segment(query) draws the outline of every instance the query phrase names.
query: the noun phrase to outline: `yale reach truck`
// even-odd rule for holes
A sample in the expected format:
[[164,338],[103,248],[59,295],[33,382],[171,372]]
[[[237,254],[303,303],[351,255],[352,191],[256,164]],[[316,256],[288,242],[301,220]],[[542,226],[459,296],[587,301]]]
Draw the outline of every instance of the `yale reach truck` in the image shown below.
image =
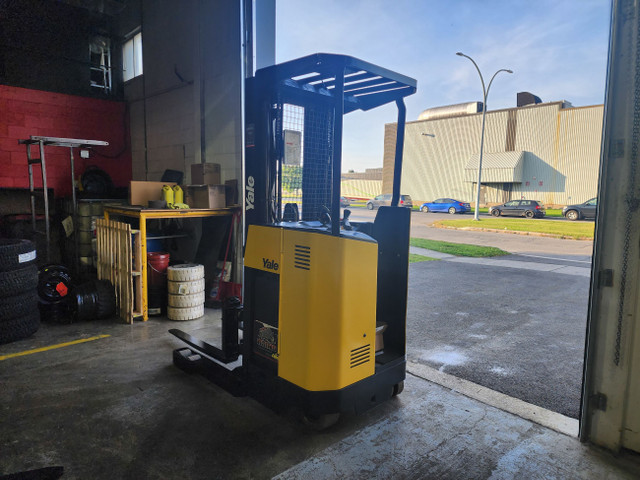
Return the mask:
[[[327,426],[335,421],[340,413],[365,411],[401,392],[406,371],[406,315],[410,209],[398,206],[406,110],[403,98],[416,92],[416,80],[349,56],[329,54],[316,54],[259,70],[247,83],[245,138],[245,233],[243,305],[227,304],[222,313],[222,342],[221,349],[176,329],[169,331],[189,346],[174,351],[174,364],[187,371],[198,371],[235,395],[248,395],[274,408],[289,404],[300,409],[308,420]],[[340,219],[343,115],[359,110],[366,111],[390,103],[396,103],[398,112],[391,206],[380,207],[373,222],[351,222],[348,209]]]

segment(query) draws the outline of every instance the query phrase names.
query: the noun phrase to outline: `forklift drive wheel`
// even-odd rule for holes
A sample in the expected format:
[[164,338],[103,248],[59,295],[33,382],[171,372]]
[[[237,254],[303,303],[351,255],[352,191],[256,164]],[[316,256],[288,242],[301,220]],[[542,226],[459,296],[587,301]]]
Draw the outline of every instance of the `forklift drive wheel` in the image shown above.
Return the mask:
[[336,424],[340,417],[340,413],[332,413],[328,414],[317,415],[317,416],[305,414],[303,418],[303,423],[308,426],[317,431],[321,431],[326,429]]
[[393,388],[393,392],[392,396],[396,396],[400,394],[404,389],[404,381],[400,381],[399,383],[395,384]]

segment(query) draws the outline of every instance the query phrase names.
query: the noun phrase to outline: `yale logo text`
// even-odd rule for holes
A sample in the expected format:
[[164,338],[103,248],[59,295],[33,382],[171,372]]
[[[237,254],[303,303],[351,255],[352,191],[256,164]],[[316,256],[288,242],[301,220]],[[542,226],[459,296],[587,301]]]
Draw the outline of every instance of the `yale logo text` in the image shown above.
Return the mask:
[[277,271],[279,267],[278,263],[273,260],[265,258],[263,258],[263,267],[270,270]]
[[249,176],[247,179],[246,192],[246,207],[245,207],[247,211],[253,209],[254,209],[255,195],[254,187],[255,185],[255,180],[253,176]]

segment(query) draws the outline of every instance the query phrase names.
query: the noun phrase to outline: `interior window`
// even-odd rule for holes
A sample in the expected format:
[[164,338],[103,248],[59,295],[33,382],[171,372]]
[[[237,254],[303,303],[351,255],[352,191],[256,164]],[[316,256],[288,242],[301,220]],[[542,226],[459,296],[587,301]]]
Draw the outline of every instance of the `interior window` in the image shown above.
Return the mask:
[[140,31],[129,38],[123,45],[123,79],[125,82],[133,78],[143,74],[142,47],[142,35]]

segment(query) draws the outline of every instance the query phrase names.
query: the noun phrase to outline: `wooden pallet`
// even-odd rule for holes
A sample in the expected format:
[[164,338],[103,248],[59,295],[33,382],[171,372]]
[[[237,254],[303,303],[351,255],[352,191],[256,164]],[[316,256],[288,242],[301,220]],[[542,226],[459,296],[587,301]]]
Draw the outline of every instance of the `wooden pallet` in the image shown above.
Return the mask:
[[142,268],[140,231],[132,229],[129,224],[112,220],[97,219],[96,226],[97,274],[98,278],[110,281],[115,290],[117,310],[120,318],[131,324],[135,318],[142,317],[142,289],[141,274]]

